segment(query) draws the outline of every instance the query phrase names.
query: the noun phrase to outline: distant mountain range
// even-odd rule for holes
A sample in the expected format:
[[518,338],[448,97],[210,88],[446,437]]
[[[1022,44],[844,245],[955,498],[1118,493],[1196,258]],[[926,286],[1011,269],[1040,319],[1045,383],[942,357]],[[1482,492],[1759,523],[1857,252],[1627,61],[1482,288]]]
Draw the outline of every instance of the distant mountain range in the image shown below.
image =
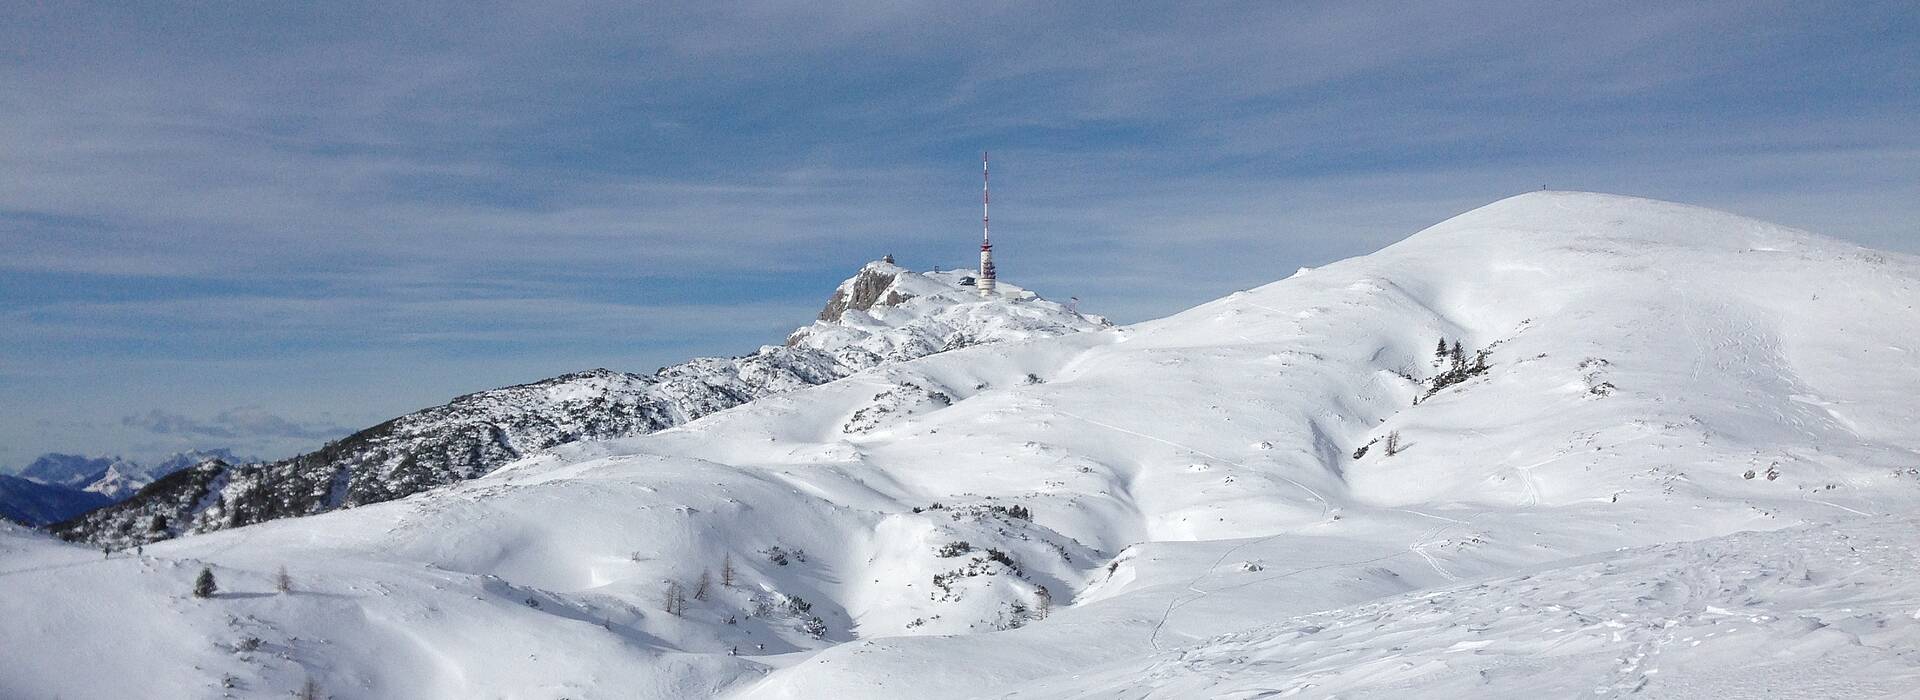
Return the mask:
[[11,475],[0,475],[0,518],[31,526],[39,526],[63,520],[112,503],[113,499],[98,493],[56,485],[50,485]]
[[255,461],[251,458],[235,456],[229,448],[177,452],[147,466],[119,457],[98,457],[59,453],[43,454],[15,475],[0,475],[0,517],[36,527],[72,518],[88,511],[127,499],[158,479],[206,461],[217,460],[228,463]]

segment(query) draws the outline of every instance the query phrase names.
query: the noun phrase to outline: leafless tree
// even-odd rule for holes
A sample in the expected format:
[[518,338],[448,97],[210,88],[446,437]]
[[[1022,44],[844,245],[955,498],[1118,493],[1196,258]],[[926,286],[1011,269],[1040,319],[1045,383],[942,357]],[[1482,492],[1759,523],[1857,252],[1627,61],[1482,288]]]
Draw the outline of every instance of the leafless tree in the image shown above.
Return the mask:
[[685,605],[685,596],[682,584],[676,580],[669,581],[664,602],[664,608],[667,613],[678,616],[683,613]]
[[698,579],[693,592],[692,597],[696,600],[704,601],[708,599],[710,595],[711,583],[711,578],[708,572],[703,570]]

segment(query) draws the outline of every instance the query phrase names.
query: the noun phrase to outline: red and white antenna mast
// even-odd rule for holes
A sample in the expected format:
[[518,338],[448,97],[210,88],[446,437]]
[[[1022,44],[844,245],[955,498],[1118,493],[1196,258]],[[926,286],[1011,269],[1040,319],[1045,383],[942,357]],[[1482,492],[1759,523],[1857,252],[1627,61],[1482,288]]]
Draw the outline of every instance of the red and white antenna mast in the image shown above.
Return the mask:
[[992,257],[992,245],[990,235],[990,219],[989,215],[990,197],[989,162],[987,153],[983,151],[983,239],[980,256],[980,274],[976,284],[983,297],[990,297],[996,292],[996,275]]

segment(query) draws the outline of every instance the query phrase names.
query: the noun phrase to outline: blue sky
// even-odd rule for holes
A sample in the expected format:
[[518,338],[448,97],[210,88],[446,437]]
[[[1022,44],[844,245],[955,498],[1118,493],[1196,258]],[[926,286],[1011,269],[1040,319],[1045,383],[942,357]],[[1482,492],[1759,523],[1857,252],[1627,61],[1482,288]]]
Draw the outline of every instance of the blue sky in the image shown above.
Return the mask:
[[52,450],[144,456],[213,445],[274,457],[461,393],[597,366],[644,371],[694,355],[745,353],[808,320],[837,280],[885,252],[914,267],[967,265],[977,222],[977,152],[995,151],[997,250],[1004,278],[1128,322],[1155,317],[1316,264],[1373,250],[1460,211],[1540,186],[1636,194],[1717,207],[1905,252],[1920,252],[1920,6],[1907,2],[1605,3],[1559,10],[1535,2],[1270,2],[1239,4],[723,3],[52,3],[0,1],[0,284],[0,467]]

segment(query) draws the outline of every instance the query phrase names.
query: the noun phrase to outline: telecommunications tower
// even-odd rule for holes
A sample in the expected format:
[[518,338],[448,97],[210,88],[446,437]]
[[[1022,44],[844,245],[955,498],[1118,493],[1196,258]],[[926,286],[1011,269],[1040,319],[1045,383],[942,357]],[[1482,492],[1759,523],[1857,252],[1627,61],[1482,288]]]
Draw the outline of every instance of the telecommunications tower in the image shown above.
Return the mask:
[[981,296],[990,298],[994,295],[996,286],[996,275],[992,257],[992,245],[990,235],[990,220],[988,214],[990,202],[988,155],[983,150],[983,239],[980,255],[980,269],[977,284]]

